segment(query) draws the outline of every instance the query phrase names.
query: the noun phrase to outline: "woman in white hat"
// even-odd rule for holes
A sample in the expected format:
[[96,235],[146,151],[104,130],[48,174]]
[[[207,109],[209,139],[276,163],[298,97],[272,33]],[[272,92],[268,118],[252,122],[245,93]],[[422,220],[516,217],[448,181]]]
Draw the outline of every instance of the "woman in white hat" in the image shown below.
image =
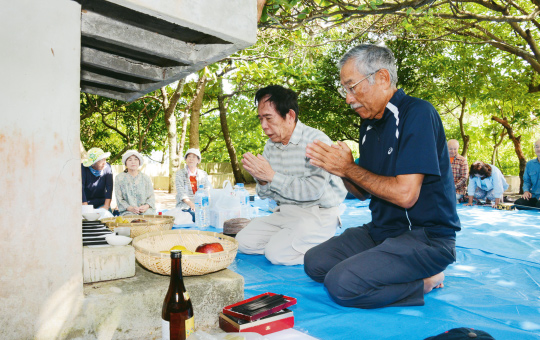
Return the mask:
[[105,160],[110,156],[109,152],[105,153],[101,148],[91,148],[88,152],[87,158],[81,163],[82,189],[82,205],[92,205],[96,208],[102,208],[110,210],[113,188],[113,175],[111,165]]
[[177,193],[176,198],[176,207],[191,213],[193,222],[195,221],[195,206],[193,201],[195,194],[198,189],[199,185],[203,184],[205,189],[210,189],[211,187],[210,181],[207,172],[197,168],[202,159],[200,151],[197,149],[192,148],[187,150],[184,156],[186,163],[185,167],[177,172],[175,179]]
[[115,189],[118,208],[120,215],[137,214],[142,214],[151,215],[156,213],[155,206],[156,208],[154,190],[150,177],[140,172],[139,168],[143,165],[144,161],[143,156],[135,150],[127,150],[122,157],[122,162],[126,168],[124,172],[117,175],[115,181]]

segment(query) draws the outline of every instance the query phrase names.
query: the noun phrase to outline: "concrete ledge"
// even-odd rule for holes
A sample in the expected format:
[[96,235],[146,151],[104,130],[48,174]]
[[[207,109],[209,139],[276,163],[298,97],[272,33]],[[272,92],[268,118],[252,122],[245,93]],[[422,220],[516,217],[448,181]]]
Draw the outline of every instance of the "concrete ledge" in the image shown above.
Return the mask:
[[[169,277],[152,273],[143,268],[137,263],[135,276],[131,278],[98,283],[84,284],[84,291],[85,296],[82,310],[73,322],[73,327],[65,332],[67,339],[121,339],[138,340],[161,339],[161,313],[162,305],[169,283]],[[193,303],[196,329],[206,330],[218,327],[218,314],[224,306],[240,301],[244,298],[244,281],[243,276],[226,269],[218,272],[201,276],[185,277],[184,281]]]
[[126,278],[131,277],[135,275],[135,254],[134,247],[129,246],[93,247],[83,247],[83,275],[84,283],[88,283]]

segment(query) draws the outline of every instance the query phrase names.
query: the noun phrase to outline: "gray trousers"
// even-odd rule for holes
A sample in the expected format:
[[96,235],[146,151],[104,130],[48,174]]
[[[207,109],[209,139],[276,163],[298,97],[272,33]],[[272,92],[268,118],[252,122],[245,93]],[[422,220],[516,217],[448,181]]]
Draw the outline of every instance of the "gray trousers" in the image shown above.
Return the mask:
[[271,263],[281,265],[293,265],[302,264],[304,260],[304,255],[308,249],[333,237],[340,222],[339,215],[339,207],[335,207],[326,209],[316,206],[305,208],[293,205],[281,205],[270,215],[253,219],[249,224],[236,235],[239,250],[246,254],[264,254]]
[[455,261],[455,239],[429,238],[423,230],[428,228],[417,228],[408,231],[395,238],[388,238],[378,243],[374,242],[369,234],[370,224],[359,227],[347,229],[344,233],[310,249],[304,256],[304,270],[313,280],[324,283],[330,295],[339,305],[362,308],[376,308],[388,306],[416,306],[424,304],[423,289],[423,279],[442,272],[447,266]]

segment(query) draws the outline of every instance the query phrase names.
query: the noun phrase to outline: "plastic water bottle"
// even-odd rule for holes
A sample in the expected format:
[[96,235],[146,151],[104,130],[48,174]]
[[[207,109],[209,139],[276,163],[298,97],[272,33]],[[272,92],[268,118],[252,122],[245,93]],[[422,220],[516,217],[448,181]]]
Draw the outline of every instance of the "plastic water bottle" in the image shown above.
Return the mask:
[[199,185],[199,189],[197,191],[195,195],[194,201],[195,207],[195,222],[197,226],[201,228],[209,226],[209,199],[208,194],[203,185]]
[[241,205],[241,214],[243,218],[250,218],[250,212],[249,195],[248,191],[244,188],[244,183],[237,183],[235,187],[235,192],[236,196],[239,200]]

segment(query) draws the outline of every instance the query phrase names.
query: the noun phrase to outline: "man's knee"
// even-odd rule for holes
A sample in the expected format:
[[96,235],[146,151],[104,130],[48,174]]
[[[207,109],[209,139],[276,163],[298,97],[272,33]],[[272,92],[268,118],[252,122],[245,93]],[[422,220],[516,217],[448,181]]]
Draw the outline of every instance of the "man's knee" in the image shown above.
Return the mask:
[[237,240],[238,244],[238,250],[242,252],[242,253],[249,254],[261,253],[263,252],[258,252],[256,248],[254,243],[255,243],[252,237],[250,237],[249,233],[244,232],[245,230],[246,229],[242,230],[236,235],[235,239]]
[[317,282],[323,282],[327,272],[323,268],[320,254],[314,248],[310,248],[304,256],[304,269],[306,274],[312,279]]
[[381,307],[381,302],[376,299],[373,294],[369,293],[374,289],[369,289],[362,286],[362,279],[351,275],[347,270],[331,270],[326,276],[324,280],[324,284],[329,294],[334,301],[340,305],[347,307],[353,307],[365,309],[368,309]]
[[296,265],[304,263],[304,254],[298,252],[290,245],[288,249],[282,247],[278,248],[272,247],[271,244],[268,244],[265,249],[264,254],[267,259],[274,265]]

